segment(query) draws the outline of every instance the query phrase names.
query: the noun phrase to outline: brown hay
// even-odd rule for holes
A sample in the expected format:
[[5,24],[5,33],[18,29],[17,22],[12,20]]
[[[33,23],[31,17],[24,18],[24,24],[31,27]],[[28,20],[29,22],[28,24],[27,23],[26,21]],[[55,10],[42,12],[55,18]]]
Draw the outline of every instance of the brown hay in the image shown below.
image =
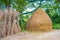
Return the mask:
[[45,11],[44,11],[40,8],[38,8],[33,14],[29,20],[28,20],[27,24],[26,29],[32,31],[47,31],[52,30],[52,22],[50,18]]

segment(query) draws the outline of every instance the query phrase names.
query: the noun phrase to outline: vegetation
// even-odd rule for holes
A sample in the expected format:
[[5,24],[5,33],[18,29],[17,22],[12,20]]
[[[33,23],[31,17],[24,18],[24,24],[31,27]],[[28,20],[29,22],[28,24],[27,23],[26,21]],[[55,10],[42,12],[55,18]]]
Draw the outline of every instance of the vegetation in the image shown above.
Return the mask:
[[[0,9],[4,11],[1,12],[4,12],[7,8],[9,12],[11,7],[13,10],[16,9],[17,12],[19,12],[18,16],[19,14],[19,18],[17,19],[19,22],[19,24],[22,30],[25,30],[26,28],[26,24],[29,18],[30,18],[34,11],[38,9],[39,7],[46,11],[46,12],[50,17],[52,21],[53,25],[54,30],[55,29],[57,29],[55,28],[60,29],[60,0],[0,0]],[[12,10],[11,9],[11,11],[12,11]],[[13,11],[13,12],[14,12],[15,11]],[[9,15],[10,15],[10,14],[9,13]],[[9,20],[9,17],[8,18]],[[4,19],[4,21],[5,21],[5,20]]]
[[[19,16],[19,14],[18,13],[20,13],[20,18],[21,18],[19,21],[21,22],[23,20],[21,20],[22,19],[22,12],[25,8],[24,8],[26,5],[27,4],[27,1],[26,0],[0,0],[0,8],[1,8],[0,13],[2,15],[0,16],[0,34],[1,34],[1,37],[9,36],[9,35],[16,34],[16,33],[19,33],[21,31],[21,28],[19,27],[18,16]],[[16,9],[16,10],[13,10]],[[4,9],[2,10],[2,9]],[[3,11],[3,10],[5,10]]]
[[[27,5],[27,9],[25,9],[25,12],[24,10],[23,15],[25,15],[25,19],[22,20],[29,19],[32,14],[35,10],[40,7],[41,8],[46,11],[48,15],[49,15],[51,19],[53,24],[53,28],[55,29],[60,28],[60,1],[58,0],[37,0],[33,1],[29,1],[29,3],[31,4]],[[28,14],[31,14],[31,15],[27,17],[26,15]],[[57,23],[59,26],[59,27],[56,25]],[[30,11],[27,10],[31,9],[30,10]],[[28,21],[23,21],[26,22]]]

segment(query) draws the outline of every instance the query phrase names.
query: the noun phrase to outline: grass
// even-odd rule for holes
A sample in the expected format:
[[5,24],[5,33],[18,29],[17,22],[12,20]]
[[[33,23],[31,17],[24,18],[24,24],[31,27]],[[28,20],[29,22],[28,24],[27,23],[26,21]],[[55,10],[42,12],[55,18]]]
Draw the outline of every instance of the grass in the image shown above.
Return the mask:
[[53,27],[53,29],[60,29],[60,24],[54,24]]

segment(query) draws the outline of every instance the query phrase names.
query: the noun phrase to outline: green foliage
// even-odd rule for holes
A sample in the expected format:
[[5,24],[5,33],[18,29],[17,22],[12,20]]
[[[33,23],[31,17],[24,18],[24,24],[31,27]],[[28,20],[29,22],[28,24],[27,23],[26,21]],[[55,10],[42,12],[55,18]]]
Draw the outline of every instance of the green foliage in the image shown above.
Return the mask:
[[54,24],[53,27],[53,29],[60,29],[60,24]]
[[27,14],[23,14],[22,17],[22,18],[20,22],[22,30],[22,31],[26,30],[26,24],[28,20],[31,16],[31,13]]
[[[31,10],[32,8],[36,8],[35,10],[40,6],[40,8],[43,8],[47,13],[50,17],[52,19],[53,24],[59,24],[60,23],[60,6],[59,5],[60,5],[60,3],[57,1],[56,2],[54,0],[50,0],[50,1],[46,0],[46,1],[42,1],[40,0],[41,3],[38,2],[36,2],[37,0],[34,1],[34,0],[31,1],[31,0],[30,1],[31,4],[34,4],[30,6],[28,6],[28,8],[31,7]],[[53,28],[59,28],[60,27],[60,25],[59,26],[53,25]],[[34,12],[34,11],[30,11],[31,14],[32,12]],[[27,18],[23,20],[29,19]],[[30,13],[27,11],[28,14]],[[33,3],[36,3],[36,4]],[[37,4],[37,5],[36,4]],[[33,6],[33,7],[32,7]]]
[[9,7],[7,6],[15,8],[16,9],[21,13],[22,13],[25,8],[25,6],[26,6],[28,2],[25,0],[0,0],[0,6],[2,6],[2,5],[6,7]]
[[60,3],[60,0],[54,0],[55,2],[56,3]]
[[27,3],[27,1],[25,0],[15,0],[15,4],[16,2],[15,6],[18,6],[16,7],[17,9],[18,10],[22,13],[23,9],[24,10]]
[[[46,1],[45,3],[40,6],[44,9],[45,7],[45,10],[47,13],[51,18],[54,24],[55,23],[59,23],[60,21],[59,22],[60,18],[59,20],[60,17],[59,12],[60,14],[59,10],[60,10],[59,4]],[[54,1],[53,0],[53,2],[54,2]]]
[[20,26],[23,27],[23,16],[22,12],[24,11],[26,6],[28,3],[26,0],[0,0],[0,8],[4,7],[4,9],[7,7],[11,8],[9,7],[11,7],[15,9],[21,14],[19,16],[20,20],[19,18]]
[[[54,25],[55,23],[60,23],[60,0],[28,0],[26,1],[26,0],[0,0],[0,8],[6,8],[7,6],[10,6],[18,11],[21,12],[19,13],[20,14],[18,19],[19,19],[19,23],[20,23],[20,25],[23,30],[25,30],[25,27],[28,20],[32,14],[32,12],[34,12],[35,10],[40,7],[40,8],[43,8],[47,13],[50,17],[51,18]],[[25,10],[27,14],[23,14],[23,11]],[[56,25],[53,26],[53,28],[57,28],[57,26]],[[29,8],[29,9],[32,9],[31,11],[25,9],[27,9]],[[29,3],[28,3],[29,2]],[[28,5],[27,4],[28,4]],[[60,25],[59,25],[60,26]],[[59,27],[58,28],[59,28]]]

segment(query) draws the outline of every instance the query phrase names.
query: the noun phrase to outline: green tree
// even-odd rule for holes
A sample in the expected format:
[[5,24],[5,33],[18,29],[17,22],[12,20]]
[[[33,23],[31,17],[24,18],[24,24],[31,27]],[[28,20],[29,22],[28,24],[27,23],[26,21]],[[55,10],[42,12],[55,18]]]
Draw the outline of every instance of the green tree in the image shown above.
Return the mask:
[[[1,20],[0,20],[0,34],[1,34],[1,37],[8,36],[8,35],[11,35],[17,33],[21,31],[20,27],[19,27],[19,23],[18,23],[18,13],[20,13],[20,22],[22,22],[22,12],[23,12],[23,10],[25,9],[25,7],[27,5],[27,1],[26,0],[0,0],[0,8],[3,8],[4,9],[4,11],[2,9],[0,10],[0,14],[3,14],[1,15],[1,18],[0,18]],[[2,25],[1,25],[1,22],[2,22]],[[16,9],[16,11],[14,9]],[[5,11],[7,11],[6,13]],[[5,8],[7,8],[5,9]],[[11,9],[11,8],[13,8]],[[4,25],[3,24],[4,24]],[[2,25],[3,25],[3,26]]]

